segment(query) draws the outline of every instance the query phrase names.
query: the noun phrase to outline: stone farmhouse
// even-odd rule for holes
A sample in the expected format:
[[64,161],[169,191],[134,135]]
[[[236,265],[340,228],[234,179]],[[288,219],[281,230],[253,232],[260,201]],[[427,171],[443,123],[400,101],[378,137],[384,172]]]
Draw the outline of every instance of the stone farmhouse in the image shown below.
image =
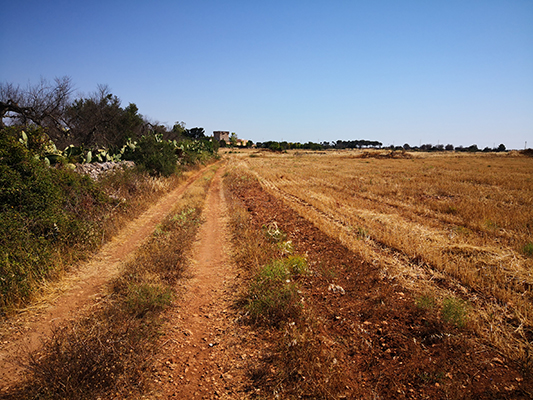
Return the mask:
[[[229,146],[230,142],[230,132],[228,131],[213,131],[213,137],[214,139],[219,141],[224,140]],[[248,139],[236,139],[235,145],[239,147],[246,147],[248,143]]]
[[229,143],[230,137],[229,139],[230,133],[229,131],[214,131],[213,133],[214,139],[219,140],[217,141],[223,140],[227,143]]

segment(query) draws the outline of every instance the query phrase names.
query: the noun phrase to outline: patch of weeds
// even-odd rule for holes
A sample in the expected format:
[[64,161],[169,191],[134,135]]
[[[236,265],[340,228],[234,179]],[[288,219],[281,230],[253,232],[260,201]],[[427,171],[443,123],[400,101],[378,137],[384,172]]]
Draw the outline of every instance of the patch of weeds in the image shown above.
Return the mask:
[[171,304],[173,296],[172,289],[159,284],[142,283],[140,284],[131,284],[128,288],[127,294],[124,303],[126,310],[129,314],[137,318],[142,318],[149,312],[159,312]]
[[[258,398],[304,398],[327,399],[340,398],[347,387],[343,382],[348,382],[341,359],[331,347],[332,340],[323,336],[323,321],[317,322],[313,317],[312,304],[304,301],[305,295],[300,285],[309,278],[310,270],[306,258],[298,255],[278,259],[281,248],[288,251],[285,236],[274,222],[258,230],[251,223],[251,219],[244,208],[236,200],[238,195],[247,198],[247,193],[236,177],[230,177],[224,181],[229,190],[227,198],[230,206],[236,206],[231,213],[236,246],[237,262],[245,267],[245,271],[252,274],[247,292],[243,298],[241,303],[249,318],[250,323],[267,327],[264,332],[271,344],[267,357],[258,357],[250,362],[248,372],[254,389],[260,389],[262,394]],[[313,270],[333,276],[337,273],[322,262],[311,263]]]
[[251,285],[248,296],[247,310],[252,320],[256,323],[264,324],[272,326],[279,326],[282,322],[298,318],[302,310],[299,292],[299,286],[295,281],[298,277],[306,274],[308,270],[305,258],[300,256],[292,256],[281,260],[274,261],[260,268],[253,283]]
[[466,323],[467,318],[468,310],[467,304],[462,300],[452,297],[448,297],[444,299],[441,314],[442,317],[445,321],[458,327],[463,327]]
[[524,246],[522,250],[524,254],[531,257],[532,255],[533,257],[533,244],[531,241]]
[[154,230],[153,235],[155,236],[159,236],[163,235],[162,225],[161,224],[157,224]]
[[293,253],[293,246],[292,241],[283,241],[277,244],[277,245],[282,255],[288,255]]
[[178,225],[182,225],[186,222],[188,217],[196,212],[196,209],[191,207],[183,210],[179,213],[175,214],[172,218],[172,221],[174,221],[178,223]]
[[436,306],[436,301],[434,297],[427,295],[423,295],[417,298],[416,297],[415,303],[418,308],[426,310],[433,310]]
[[308,265],[307,261],[305,257],[296,255],[289,257],[285,260],[285,264],[288,268],[291,275],[294,277],[306,275],[308,272]]
[[276,222],[272,222],[267,225],[263,226],[263,231],[268,240],[272,242],[280,242],[286,240],[287,235],[280,229],[279,230],[278,226]]
[[17,399],[88,399],[109,398],[110,390],[118,391],[120,387],[129,386],[131,390],[139,390],[145,383],[141,372],[147,367],[153,348],[153,342],[148,343],[139,339],[151,335],[153,328],[140,319],[130,318],[122,313],[109,312],[95,319],[94,316],[88,316],[70,326],[56,329],[41,351],[31,354],[28,367],[30,383],[12,396]]

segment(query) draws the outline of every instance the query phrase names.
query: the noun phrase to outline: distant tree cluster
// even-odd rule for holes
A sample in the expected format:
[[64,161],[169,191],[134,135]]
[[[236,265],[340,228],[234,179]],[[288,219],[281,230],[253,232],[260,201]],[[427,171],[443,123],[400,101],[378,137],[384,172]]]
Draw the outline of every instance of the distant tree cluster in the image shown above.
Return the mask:
[[335,142],[325,142],[317,143],[311,142],[303,143],[282,141],[282,142],[273,141],[263,142],[258,142],[255,147],[269,149],[273,151],[281,151],[293,149],[320,150],[331,149],[376,148],[381,148],[382,143],[378,141],[360,140],[346,141],[338,140]]
[[418,147],[412,147],[406,143],[402,147],[398,147],[390,146],[390,148],[397,150],[406,150],[415,151],[434,152],[447,151],[466,152],[477,152],[481,151],[485,152],[506,152],[506,145],[502,144],[495,148],[486,147],[482,150],[480,150],[476,144],[471,145],[467,147],[459,146],[456,147],[452,144],[447,144],[446,146],[442,144],[435,145],[429,144],[424,144]]
[[476,144],[466,147],[460,146],[456,147],[452,144],[445,145],[441,144],[436,145],[428,144],[413,147],[406,143],[402,146],[393,146],[383,147],[383,142],[366,140],[352,140],[348,141],[338,140],[334,142],[324,142],[318,143],[308,142],[303,144],[283,141],[279,142],[275,141],[259,142],[256,145],[257,148],[262,148],[274,151],[282,151],[294,149],[322,150],[329,149],[354,149],[371,148],[378,149],[385,148],[391,150],[396,150],[432,152],[448,151],[465,152],[506,152],[506,147],[503,143],[494,148],[485,147],[482,151]]
[[256,148],[261,148],[268,149],[274,151],[283,151],[293,149],[323,150],[330,145],[328,144],[326,145],[317,143],[309,142],[303,144],[296,142],[297,143],[282,141],[283,142],[271,141],[261,142],[256,143]]
[[359,149],[364,148],[380,148],[382,147],[382,143],[378,141],[362,140],[358,140],[346,141],[338,140],[335,143],[334,147],[338,149],[350,148],[351,149],[355,148]]

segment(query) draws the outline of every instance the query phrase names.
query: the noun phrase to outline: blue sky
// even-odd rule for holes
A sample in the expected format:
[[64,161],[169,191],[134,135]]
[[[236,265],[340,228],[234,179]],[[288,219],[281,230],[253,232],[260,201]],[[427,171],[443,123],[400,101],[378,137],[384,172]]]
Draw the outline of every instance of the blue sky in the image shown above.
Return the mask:
[[25,84],[67,75],[71,77],[78,91],[87,95],[99,84],[107,84],[126,106],[130,101],[138,105],[140,113],[155,121],[172,126],[175,121],[184,121],[188,127],[203,126],[209,134],[214,130],[228,130],[253,141],[282,140],[297,142],[366,139],[397,145],[421,143],[490,146],[503,143],[509,148],[533,147],[533,0],[463,0],[459,1],[407,0],[346,1],[338,0],[206,1],[3,1],[1,5],[0,44],[0,81]]

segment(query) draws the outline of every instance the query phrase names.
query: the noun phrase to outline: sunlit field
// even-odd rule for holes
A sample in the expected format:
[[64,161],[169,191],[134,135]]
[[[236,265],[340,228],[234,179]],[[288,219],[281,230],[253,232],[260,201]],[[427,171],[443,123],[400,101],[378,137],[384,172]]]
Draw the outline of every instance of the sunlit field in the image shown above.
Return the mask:
[[508,357],[530,364],[533,358],[533,234],[533,159],[514,152],[500,154],[402,153],[351,151],[275,153],[251,150],[231,153],[242,173],[253,173],[268,191],[281,198],[304,217],[360,255],[365,260],[380,266],[383,275],[402,285],[419,299],[440,304],[452,298],[463,303],[466,311],[466,328],[475,331],[482,340],[493,345]]

